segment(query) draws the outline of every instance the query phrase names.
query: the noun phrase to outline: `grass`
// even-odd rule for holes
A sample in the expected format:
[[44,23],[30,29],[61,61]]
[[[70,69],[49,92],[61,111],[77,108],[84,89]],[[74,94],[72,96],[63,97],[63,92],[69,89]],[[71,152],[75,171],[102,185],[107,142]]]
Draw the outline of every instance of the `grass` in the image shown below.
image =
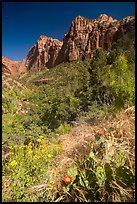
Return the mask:
[[73,179],[73,183],[66,186],[61,182],[59,186],[58,193],[55,201],[66,202],[128,202],[135,201],[135,152],[134,135],[135,131],[134,122],[134,107],[123,110],[118,114],[116,118],[109,120],[95,126],[93,126],[94,130],[95,141],[90,144],[89,154],[83,154],[83,157],[80,157],[80,153],[84,151],[81,144],[81,149],[72,165],[68,168],[64,174],[71,176]]
[[[135,161],[134,128],[134,107],[125,108],[120,111],[116,110],[114,106],[99,106],[96,101],[86,101],[91,105],[85,104],[85,99],[90,95],[82,90],[81,96],[76,96],[77,89],[80,90],[89,77],[88,73],[82,62],[72,63],[73,64],[65,63],[66,70],[62,69],[58,66],[53,70],[43,70],[40,72],[26,75],[20,79],[4,78],[3,95],[3,175],[2,183],[3,187],[3,201],[22,202],[31,202],[35,201],[42,202],[48,201],[51,202],[55,201],[92,202],[92,201],[99,202],[134,201],[135,188],[134,186],[135,168],[134,159]],[[51,81],[46,85],[36,86],[35,81],[43,78],[54,77],[59,80]],[[68,185],[64,184],[62,180],[65,175],[69,175],[73,178],[73,183]],[[103,130],[105,134],[101,135],[97,134],[97,130]],[[88,111],[84,111],[85,107],[88,107]],[[106,169],[111,170],[108,173]],[[63,78],[64,74],[66,78]]]
[[[135,138],[134,113],[134,107],[130,107],[126,109],[123,109],[113,117],[99,121],[94,124],[90,123],[79,124],[75,127],[71,128],[69,126],[61,127],[59,129],[50,142],[43,134],[35,139],[31,135],[27,145],[14,145],[9,147],[9,152],[3,156],[3,175],[2,179],[3,193],[3,202],[7,201],[22,202],[31,202],[35,201],[40,202],[116,202],[133,202],[135,198],[135,146],[134,142]],[[64,175],[68,175],[72,177],[72,184],[65,184],[63,181]],[[69,144],[72,138],[76,138],[74,144],[70,146],[65,146],[65,143]],[[87,151],[82,151],[84,147]],[[87,138],[88,143],[84,142]],[[62,155],[65,163],[63,164]]]
[[[2,180],[2,198],[3,202],[64,202],[127,202],[134,201],[135,197],[135,152],[134,135],[135,131],[134,118],[134,56],[134,50],[131,45],[127,56],[126,48],[126,43],[123,43],[124,48],[121,53],[121,44],[115,45],[115,48],[108,55],[101,49],[96,50],[93,61],[79,61],[68,63],[63,63],[51,69],[44,68],[37,72],[29,72],[19,77],[13,77],[3,74],[2,109],[3,113],[2,118],[3,137],[2,140],[2,161],[3,165]],[[66,184],[63,180],[67,175],[72,177],[72,183]],[[129,38],[129,45],[133,39]]]
[[51,191],[54,184],[54,183],[50,178],[50,171],[51,167],[53,168],[56,163],[56,159],[60,154],[62,150],[62,146],[61,143],[56,140],[56,142],[48,142],[48,140],[44,137],[46,136],[41,136],[36,140],[34,141],[30,135],[29,139],[29,143],[25,145],[24,144],[20,146],[16,145],[8,147],[10,148],[10,149],[9,153],[3,156],[3,179],[2,183],[3,187],[3,202],[7,201],[26,202],[40,201],[42,200],[41,195],[37,194],[37,195],[30,190],[33,185],[37,185],[42,182],[46,185],[46,195],[45,199],[49,202],[52,198]]

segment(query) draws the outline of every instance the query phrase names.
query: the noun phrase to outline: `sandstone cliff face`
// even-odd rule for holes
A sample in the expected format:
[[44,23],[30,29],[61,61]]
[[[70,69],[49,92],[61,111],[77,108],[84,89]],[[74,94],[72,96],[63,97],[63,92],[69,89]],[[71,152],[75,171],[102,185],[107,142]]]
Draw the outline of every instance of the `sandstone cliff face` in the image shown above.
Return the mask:
[[132,27],[134,24],[134,17],[128,17],[119,21],[115,19],[115,20],[111,17],[105,14],[101,14],[98,19],[90,20],[85,18],[81,16],[77,16],[72,22],[69,32],[64,36],[63,43],[61,50],[57,59],[57,63],[59,63],[67,61],[80,60],[88,58],[92,59],[93,53],[94,50],[100,47],[105,48],[103,49],[107,50],[111,47],[113,42],[114,42],[123,36],[130,28],[132,23]]
[[25,66],[25,61],[19,62],[20,61],[15,61],[11,60],[4,56],[2,58],[2,72],[7,73],[13,75],[19,75],[26,72],[27,70]]
[[62,45],[62,44],[59,40],[44,36],[40,36],[39,40],[36,43],[30,50],[26,58],[25,63],[26,66],[28,70],[32,69],[36,69],[36,70],[40,67],[45,66],[49,68],[55,66],[55,62]]
[[78,16],[73,20],[68,33],[64,35],[63,42],[60,42],[59,40],[44,36],[40,36],[39,40],[36,43],[29,51],[26,57],[25,61],[20,63],[16,61],[12,61],[6,58],[2,58],[2,68],[4,72],[8,72],[11,74],[21,74],[22,72],[26,72],[26,70],[37,70],[43,67],[51,68],[60,63],[64,62],[77,60],[92,59],[94,50],[100,47],[106,50],[111,49],[112,43],[116,41],[120,38],[126,33],[130,31],[134,28],[135,24],[135,17],[129,16],[121,20],[117,20],[105,14],[101,14],[97,19],[90,20],[82,16]]

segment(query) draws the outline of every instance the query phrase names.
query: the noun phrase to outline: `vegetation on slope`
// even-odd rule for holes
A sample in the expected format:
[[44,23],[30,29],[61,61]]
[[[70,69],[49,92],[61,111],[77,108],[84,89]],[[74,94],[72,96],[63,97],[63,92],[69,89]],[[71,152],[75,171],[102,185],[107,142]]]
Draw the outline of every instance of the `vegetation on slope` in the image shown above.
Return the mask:
[[[67,185],[64,183],[61,184],[62,188],[58,187],[58,193],[56,201],[83,202],[118,202],[133,201],[135,196],[134,187],[135,163],[134,150],[134,110],[130,108],[130,109],[120,111],[115,119],[112,119],[107,121],[103,121],[97,125],[91,127],[93,128],[89,131],[92,136],[95,136],[95,141],[90,142],[86,147],[86,153],[85,155],[83,149],[85,149],[82,144],[79,150],[79,157],[75,156],[76,151],[73,150],[72,157],[75,158],[73,164],[64,172],[68,175],[71,175],[73,181]],[[83,129],[88,128],[84,125],[81,125]],[[73,136],[70,132],[70,139]],[[81,139],[81,136],[78,138]]]
[[[62,144],[60,141],[60,135],[70,132],[74,125],[85,122],[89,124],[93,127],[108,120],[109,118],[118,116],[120,110],[134,107],[134,99],[135,101],[134,88],[135,81],[134,70],[135,65],[134,58],[134,33],[132,32],[113,45],[112,49],[107,52],[100,48],[95,51],[93,61],[79,61],[68,63],[63,63],[51,69],[43,68],[37,72],[30,72],[19,78],[13,78],[8,75],[3,75],[2,108],[3,112],[2,119],[3,138],[2,139],[3,163],[3,201],[41,201],[39,202],[57,200],[62,201],[134,201],[134,152],[130,150],[134,148],[134,132],[124,130],[122,126],[124,119],[119,120],[120,127],[110,126],[109,128],[104,125],[102,135],[94,133],[95,139],[94,143],[92,143],[88,153],[80,160],[79,153],[75,162],[75,167],[70,167],[76,171],[71,171],[74,182],[67,186],[63,183],[58,186],[58,182],[54,177],[61,179],[54,169],[59,165],[60,157],[64,152]],[[117,136],[120,131],[121,136]],[[107,168],[111,172],[106,172]],[[94,183],[90,182],[94,179]]]

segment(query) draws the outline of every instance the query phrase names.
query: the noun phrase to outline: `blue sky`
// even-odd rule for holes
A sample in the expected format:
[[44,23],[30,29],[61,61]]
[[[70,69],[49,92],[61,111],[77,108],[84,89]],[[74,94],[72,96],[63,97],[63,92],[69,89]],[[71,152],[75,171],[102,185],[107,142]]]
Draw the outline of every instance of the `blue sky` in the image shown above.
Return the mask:
[[72,21],[78,14],[85,17],[91,19],[97,18],[101,14],[107,14],[111,16],[115,19],[121,19],[127,16],[135,16],[135,2],[3,2],[2,5],[2,55],[7,57],[12,60],[23,60],[26,56],[29,50],[36,42],[39,39],[40,35],[44,35],[52,37],[60,40],[61,42],[64,34],[68,32]]

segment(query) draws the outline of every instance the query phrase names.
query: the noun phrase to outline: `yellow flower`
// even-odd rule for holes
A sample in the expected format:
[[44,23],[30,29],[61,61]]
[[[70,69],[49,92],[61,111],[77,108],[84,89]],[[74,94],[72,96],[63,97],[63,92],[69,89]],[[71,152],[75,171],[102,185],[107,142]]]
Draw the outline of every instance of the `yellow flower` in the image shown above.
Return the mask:
[[29,142],[28,147],[30,149],[32,149],[33,145],[33,143],[31,142]]
[[29,149],[28,154],[32,154],[33,152],[34,151],[30,150]]
[[42,139],[45,137],[43,136],[38,137],[41,139]]
[[53,169],[52,173],[55,175],[57,174],[56,170]]
[[16,145],[15,144],[14,149],[18,149],[18,146]]
[[18,155],[15,156],[16,160],[20,157]]
[[37,142],[39,142],[40,144],[41,140],[40,137],[39,139],[38,137]]
[[62,188],[63,191],[67,191],[67,189],[64,185]]
[[13,150],[13,146],[10,146],[9,149],[12,150]]
[[50,154],[46,155],[50,158],[53,156]]
[[43,148],[47,148],[48,145],[47,144],[43,144],[42,147]]
[[38,159],[37,155],[36,155],[32,158],[37,159]]
[[32,146],[32,142],[29,142],[28,146]]
[[53,185],[56,183],[52,180],[51,182],[50,180],[50,184]]
[[13,160],[10,164],[11,166],[15,166],[17,164],[16,160]]
[[23,145],[19,147],[21,148],[19,149],[24,149],[25,147],[25,145]]

